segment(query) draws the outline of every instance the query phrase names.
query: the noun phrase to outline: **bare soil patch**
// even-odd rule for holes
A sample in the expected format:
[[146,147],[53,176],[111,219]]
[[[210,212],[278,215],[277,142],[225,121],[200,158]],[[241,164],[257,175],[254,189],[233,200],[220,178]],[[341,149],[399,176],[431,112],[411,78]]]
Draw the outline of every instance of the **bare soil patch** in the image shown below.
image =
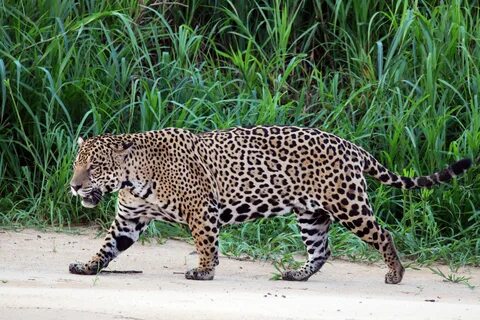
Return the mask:
[[[72,319],[205,319],[379,319],[478,319],[480,311],[480,268],[463,268],[458,273],[470,278],[469,283],[478,287],[473,290],[464,285],[444,282],[442,278],[423,268],[416,270],[408,268],[403,281],[400,285],[387,285],[382,282],[386,268],[381,264],[367,265],[335,260],[330,260],[319,273],[306,282],[290,282],[269,280],[275,270],[269,262],[238,261],[222,257],[217,268],[215,280],[202,282],[186,280],[182,273],[197,264],[193,246],[180,241],[169,240],[164,244],[158,244],[154,241],[144,244],[138,243],[110,264],[109,270],[143,270],[140,274],[107,273],[96,276],[83,276],[68,274],[68,264],[75,261],[85,261],[97,251],[103,239],[87,229],[81,229],[82,235],[72,235],[61,233],[45,233],[33,230],[25,230],[20,232],[0,231],[0,319]],[[448,275],[448,266],[438,266]]]

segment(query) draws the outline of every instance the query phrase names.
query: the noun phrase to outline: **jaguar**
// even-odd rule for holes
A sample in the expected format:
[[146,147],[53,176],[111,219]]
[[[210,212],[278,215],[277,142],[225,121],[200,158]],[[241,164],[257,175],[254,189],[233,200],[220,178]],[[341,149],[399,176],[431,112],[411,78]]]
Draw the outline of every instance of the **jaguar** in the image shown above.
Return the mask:
[[215,267],[219,264],[219,232],[223,225],[241,223],[255,219],[295,213],[300,232],[307,251],[307,260],[301,268],[282,272],[282,280],[305,281],[322,267],[330,255],[328,233],[331,222],[338,222],[380,252],[388,268],[385,278],[385,283],[396,284],[401,281],[405,270],[400,261],[391,234],[376,221],[367,193],[366,176],[370,176],[389,186],[405,189],[430,187],[445,182],[467,170],[472,164],[471,159],[463,159],[431,175],[415,177],[400,176],[390,171],[361,147],[332,134],[313,128],[303,128],[291,126],[259,126],[250,128],[236,128],[196,134],[184,129],[174,128],[139,133],[114,135],[108,134],[78,140],[78,151],[70,184],[72,195],[80,197],[83,207],[95,207],[107,193],[118,192],[117,212],[101,248],[87,263],[71,263],[69,269],[70,273],[86,275],[96,274],[108,266],[109,262],[136,242],[152,220],[186,224],[191,232],[199,259],[199,266],[185,272],[186,279],[209,280],[214,278]]

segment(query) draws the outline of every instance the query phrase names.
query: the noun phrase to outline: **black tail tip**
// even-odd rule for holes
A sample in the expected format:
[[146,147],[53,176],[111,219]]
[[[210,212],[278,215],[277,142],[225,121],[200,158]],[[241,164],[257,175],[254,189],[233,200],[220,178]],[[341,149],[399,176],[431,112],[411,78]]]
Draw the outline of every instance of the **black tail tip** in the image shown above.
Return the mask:
[[472,166],[472,160],[468,158],[460,160],[459,161],[451,165],[450,168],[456,176],[462,173],[468,169]]

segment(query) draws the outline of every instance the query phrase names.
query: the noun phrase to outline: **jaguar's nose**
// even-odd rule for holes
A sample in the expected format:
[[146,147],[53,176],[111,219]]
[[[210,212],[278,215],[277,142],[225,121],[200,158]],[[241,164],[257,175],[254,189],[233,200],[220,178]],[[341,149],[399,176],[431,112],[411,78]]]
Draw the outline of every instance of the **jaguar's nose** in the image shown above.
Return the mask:
[[78,191],[82,186],[81,184],[79,185],[71,185],[71,187],[74,191]]

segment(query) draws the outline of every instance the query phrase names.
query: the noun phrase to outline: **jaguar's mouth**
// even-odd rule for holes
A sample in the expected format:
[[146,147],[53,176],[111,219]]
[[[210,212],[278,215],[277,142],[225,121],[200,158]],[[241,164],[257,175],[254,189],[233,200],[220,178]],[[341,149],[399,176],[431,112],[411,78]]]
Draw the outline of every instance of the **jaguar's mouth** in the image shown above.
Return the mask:
[[93,190],[86,195],[81,197],[81,203],[84,207],[89,208],[93,208],[97,206],[98,204],[102,199],[102,192],[98,189],[91,189]]

